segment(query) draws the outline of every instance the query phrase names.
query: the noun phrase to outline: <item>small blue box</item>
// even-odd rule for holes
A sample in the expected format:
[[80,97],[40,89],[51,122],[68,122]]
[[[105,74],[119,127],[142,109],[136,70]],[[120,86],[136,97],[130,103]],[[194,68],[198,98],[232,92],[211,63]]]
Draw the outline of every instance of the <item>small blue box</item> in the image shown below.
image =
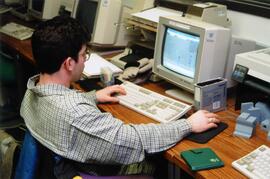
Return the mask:
[[202,82],[195,84],[195,90],[194,95],[195,103],[195,107],[197,110],[202,109],[207,110],[211,112],[215,112],[219,111],[224,110],[226,109],[227,95],[227,80],[223,78],[217,78]]

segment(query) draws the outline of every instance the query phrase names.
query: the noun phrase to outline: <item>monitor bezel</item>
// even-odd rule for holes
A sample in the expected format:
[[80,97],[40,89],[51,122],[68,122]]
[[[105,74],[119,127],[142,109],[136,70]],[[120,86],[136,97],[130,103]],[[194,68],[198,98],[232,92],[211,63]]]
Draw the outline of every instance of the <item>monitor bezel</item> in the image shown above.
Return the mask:
[[[97,7],[96,12],[94,19],[94,23],[92,24],[94,24],[92,28],[92,31],[89,31],[90,34],[89,34],[91,38],[89,42],[88,41],[89,45],[92,44],[92,40],[93,41],[96,30],[96,26],[95,24],[97,23],[98,19],[98,15],[100,12],[100,8],[101,4],[99,0],[86,0],[89,1],[95,2],[97,3]],[[76,19],[77,19],[78,13],[78,9],[80,6],[80,2],[83,0],[75,0],[74,3],[73,9],[71,15],[71,17],[75,18]],[[88,26],[87,28],[89,28]]]
[[37,10],[33,8],[33,0],[30,0],[29,3],[28,11],[30,11],[32,15],[36,17],[41,19],[43,15],[45,3],[46,3],[45,0],[43,2],[42,6],[42,10],[41,11],[37,11]]
[[44,0],[42,6],[42,11],[38,11],[35,9],[33,9],[33,3],[31,3],[35,0],[28,0],[28,14],[35,18],[39,20],[47,20],[52,18],[58,15],[59,14],[60,4],[60,0],[58,0],[48,1]]
[[[190,92],[194,93],[194,84],[198,82],[198,78],[200,74],[201,62],[201,58],[203,49],[203,45],[205,40],[205,29],[202,28],[198,26],[194,26],[191,24],[186,23],[172,20],[172,19],[167,18],[163,17],[160,17],[160,19],[158,27],[158,34],[156,39],[155,52],[154,58],[155,60],[154,65],[153,72],[162,78],[174,84],[179,87],[184,89]],[[163,47],[166,34],[166,30],[167,28],[171,28],[181,32],[195,35],[199,37],[200,39],[197,55],[197,59],[195,67],[195,73],[194,78],[187,77],[169,69],[162,65]]]

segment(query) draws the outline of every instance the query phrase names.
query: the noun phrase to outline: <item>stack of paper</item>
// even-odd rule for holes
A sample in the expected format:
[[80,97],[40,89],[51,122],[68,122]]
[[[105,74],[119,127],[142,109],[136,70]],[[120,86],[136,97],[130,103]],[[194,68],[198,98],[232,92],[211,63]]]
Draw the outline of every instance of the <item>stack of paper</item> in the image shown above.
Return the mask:
[[167,8],[161,7],[158,7],[154,8],[147,10],[132,14],[133,18],[141,19],[142,20],[146,20],[151,22],[158,23],[159,21],[159,17],[162,16],[169,16],[182,15],[182,12]]
[[0,28],[0,32],[4,33],[5,34],[13,37],[20,40],[24,40],[30,38],[32,36],[34,29],[24,26],[23,25],[12,22],[10,23],[9,23],[5,25]]
[[111,69],[112,70],[114,75],[118,75],[123,72],[122,69],[121,69],[102,57],[95,53],[92,53],[89,58],[85,63],[85,67],[83,73],[86,77],[91,78],[96,78],[100,77],[101,72],[101,68],[107,67]]

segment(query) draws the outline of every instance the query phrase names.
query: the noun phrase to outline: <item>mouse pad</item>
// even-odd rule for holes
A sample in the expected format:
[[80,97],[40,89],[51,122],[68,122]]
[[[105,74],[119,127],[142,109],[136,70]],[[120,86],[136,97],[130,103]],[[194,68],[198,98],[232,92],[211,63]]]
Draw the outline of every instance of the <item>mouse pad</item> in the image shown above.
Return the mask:
[[186,139],[199,143],[206,143],[211,139],[217,135],[221,132],[228,127],[228,124],[224,123],[225,122],[221,122],[219,123],[217,128],[213,128],[204,132],[200,133],[192,133],[186,137]]

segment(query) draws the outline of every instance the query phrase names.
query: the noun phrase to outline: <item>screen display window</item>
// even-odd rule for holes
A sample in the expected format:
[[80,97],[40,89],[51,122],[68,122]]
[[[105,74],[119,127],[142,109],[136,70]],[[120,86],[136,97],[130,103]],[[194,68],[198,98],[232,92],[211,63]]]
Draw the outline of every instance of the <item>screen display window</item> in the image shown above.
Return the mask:
[[195,74],[197,57],[200,41],[200,37],[195,35],[184,32],[179,31],[172,28],[167,27],[165,31],[164,41],[163,42],[162,63],[163,66],[175,72],[188,77],[190,78],[194,78]]
[[98,5],[98,2],[97,1],[85,0],[80,0],[79,3],[77,11],[76,18],[77,19],[85,26],[90,34],[92,34],[95,23],[95,19]]

